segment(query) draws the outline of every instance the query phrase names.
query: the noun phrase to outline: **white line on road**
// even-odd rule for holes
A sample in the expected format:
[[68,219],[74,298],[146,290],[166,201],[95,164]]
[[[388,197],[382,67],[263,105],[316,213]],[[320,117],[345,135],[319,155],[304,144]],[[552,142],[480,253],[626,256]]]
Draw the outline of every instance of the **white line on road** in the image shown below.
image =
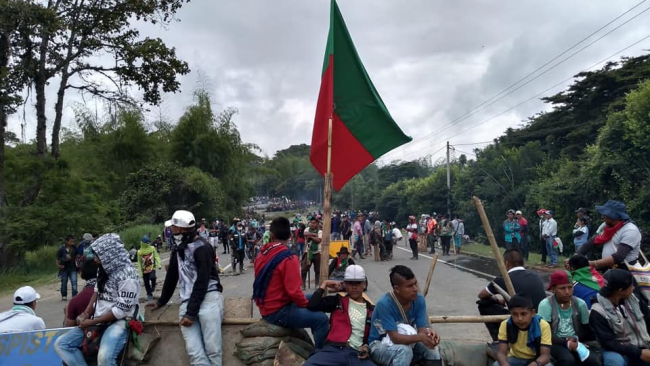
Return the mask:
[[[481,276],[487,277],[491,279],[495,279],[495,276],[476,270],[459,265],[440,259],[437,260],[449,266],[462,269],[463,270],[477,274]],[[398,247],[395,248],[411,253],[412,251],[404,248]],[[427,255],[421,254],[418,255],[429,259],[433,259],[433,258]]]

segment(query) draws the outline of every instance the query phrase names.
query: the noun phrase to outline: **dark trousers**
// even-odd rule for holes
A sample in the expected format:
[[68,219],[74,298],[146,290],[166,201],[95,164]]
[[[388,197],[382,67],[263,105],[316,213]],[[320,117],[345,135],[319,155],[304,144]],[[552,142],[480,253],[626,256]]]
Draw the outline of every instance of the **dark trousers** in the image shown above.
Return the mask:
[[430,249],[430,252],[428,253],[432,254],[435,253],[435,247],[436,239],[434,234],[428,234],[427,237],[427,245]]
[[239,269],[240,273],[243,273],[244,262],[245,258],[245,249],[240,249],[230,248],[232,249],[231,260],[231,264],[233,272],[235,272],[237,264],[239,264]]
[[551,350],[551,355],[553,359],[553,366],[572,366],[576,365],[597,366],[601,366],[600,357],[594,351],[590,352],[589,356],[585,361],[581,362],[576,352],[572,352],[564,346],[556,345],[552,345]]
[[224,248],[223,254],[228,253],[230,253],[230,245],[228,243],[228,238],[226,237],[227,238],[222,238],[222,241]]
[[[478,308],[480,315],[505,315],[510,314],[508,310],[495,301],[491,299],[485,300],[478,300],[477,302]],[[494,342],[498,340],[498,336],[500,324],[499,322],[487,322],[485,324]]]
[[156,274],[155,270],[154,270],[149,273],[144,273],[143,276],[144,283],[147,295],[152,295],[155,290],[156,284]]
[[376,365],[368,358],[361,361],[358,357],[358,351],[350,347],[336,347],[331,345],[327,345],[311,355],[303,365],[304,366],[369,366]]
[[413,258],[418,258],[418,244],[416,239],[409,239],[409,243],[412,251]]
[[453,237],[449,236],[441,236],[441,241],[443,253],[443,255],[449,255],[451,238]]
[[540,238],[541,244],[541,261],[542,263],[546,263],[547,255],[548,255],[546,245],[546,241]]
[[319,253],[313,255],[313,260],[308,263],[303,263],[301,271],[301,275],[303,283],[303,285],[306,285],[307,274],[313,265],[314,269],[314,276],[315,274],[314,281],[316,286],[319,285],[321,265],[320,261],[321,259],[321,254]]
[[525,261],[529,260],[529,239],[527,234],[522,232],[521,237],[521,243],[520,245],[521,251]]
[[513,236],[512,238],[512,242],[507,242],[506,240],[505,244],[506,250],[514,249],[521,250],[520,247],[519,241]]

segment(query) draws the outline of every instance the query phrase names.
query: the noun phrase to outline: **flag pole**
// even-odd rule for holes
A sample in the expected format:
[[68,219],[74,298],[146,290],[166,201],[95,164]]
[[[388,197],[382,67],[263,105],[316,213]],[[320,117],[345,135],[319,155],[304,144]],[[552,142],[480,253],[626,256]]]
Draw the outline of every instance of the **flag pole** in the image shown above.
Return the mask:
[[332,213],[331,201],[332,193],[333,175],[331,171],[332,135],[332,126],[333,122],[330,116],[328,123],[327,169],[325,177],[323,207],[323,234],[321,244],[321,261],[320,282],[321,284],[328,279],[329,251],[331,231]]

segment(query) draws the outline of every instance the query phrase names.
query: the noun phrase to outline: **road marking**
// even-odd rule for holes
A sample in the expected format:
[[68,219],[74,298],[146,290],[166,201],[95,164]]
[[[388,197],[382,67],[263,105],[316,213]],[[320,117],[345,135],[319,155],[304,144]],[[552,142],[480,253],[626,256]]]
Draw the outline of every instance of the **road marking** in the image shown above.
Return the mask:
[[[466,271],[471,272],[475,274],[493,279],[497,277],[490,274],[469,268],[453,263],[440,259],[437,260],[449,266],[459,268]],[[395,248],[411,253],[412,253],[412,251],[404,248],[398,247]],[[427,255],[421,254],[418,255],[429,259],[433,259],[433,258]]]

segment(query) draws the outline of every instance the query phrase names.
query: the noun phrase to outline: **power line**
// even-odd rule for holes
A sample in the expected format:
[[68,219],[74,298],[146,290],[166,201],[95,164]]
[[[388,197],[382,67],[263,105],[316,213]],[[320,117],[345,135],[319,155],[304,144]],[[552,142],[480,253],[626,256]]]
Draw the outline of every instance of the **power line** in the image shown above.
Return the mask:
[[[509,112],[530,101],[537,98],[542,95],[555,88],[566,83],[574,78],[574,76],[571,76],[535,95],[521,102],[516,105],[505,110],[468,128],[457,133],[451,136],[441,139],[441,141],[433,144],[433,145],[441,143],[468,131],[492,120],[504,114]],[[601,60],[580,72],[585,72],[631,48],[640,43],[650,38],[650,34],[613,54]],[[417,150],[406,155],[407,156],[418,152]]]
[[[444,127],[426,135],[410,144],[412,146],[432,137],[437,134],[466,119],[503,99],[507,96],[527,85],[533,81],[539,78],[571,58],[599,41],[649,10],[650,6],[646,8],[632,17],[587,45],[563,59],[538,75],[513,89],[512,88],[528,78],[562,56],[600,31],[613,23],[648,0],[643,0],[637,4],[598,29],[569,48],[522,78],[513,84],[467,112],[451,121],[449,124]],[[408,144],[402,146],[405,147],[410,145]],[[397,149],[392,152],[396,152]]]
[[494,141],[483,141],[485,142],[468,143],[457,144],[453,144],[453,146],[458,146],[475,145],[484,144],[488,143],[492,143]]

